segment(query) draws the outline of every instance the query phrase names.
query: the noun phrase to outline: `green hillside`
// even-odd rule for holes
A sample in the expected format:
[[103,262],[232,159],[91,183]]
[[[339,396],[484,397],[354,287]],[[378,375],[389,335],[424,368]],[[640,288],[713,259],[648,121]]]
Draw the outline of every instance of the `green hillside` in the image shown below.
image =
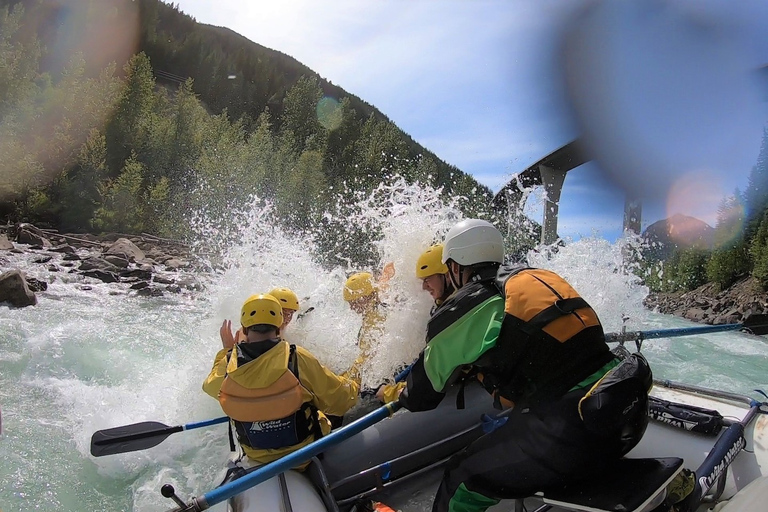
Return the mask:
[[69,2],[0,0],[0,213],[7,222],[29,221],[68,231],[148,232],[169,236],[181,236],[191,213],[203,209],[224,219],[227,210],[254,194],[273,203],[284,225],[303,230],[323,228],[322,212],[338,201],[337,193],[369,190],[393,175],[441,188],[448,197],[462,196],[467,214],[486,209],[492,191],[415,142],[373,106],[329,82],[293,58],[250,41],[228,29],[200,24],[173,6],[156,0],[74,0]]

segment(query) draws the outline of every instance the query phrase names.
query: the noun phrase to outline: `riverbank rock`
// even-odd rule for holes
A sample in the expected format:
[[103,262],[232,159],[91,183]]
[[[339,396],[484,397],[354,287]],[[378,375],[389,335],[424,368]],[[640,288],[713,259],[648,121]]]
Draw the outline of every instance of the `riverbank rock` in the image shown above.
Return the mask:
[[[10,254],[26,255],[25,261],[37,265],[46,272],[59,272],[79,275],[86,279],[86,283],[78,284],[81,290],[92,289],[87,279],[113,284],[121,288],[109,292],[114,294],[129,292],[139,296],[158,297],[166,293],[195,293],[205,289],[199,274],[207,271],[187,244],[181,241],[157,237],[147,234],[135,235],[112,233],[97,235],[84,233],[63,234],[51,229],[43,229],[27,223],[21,223],[13,225],[0,226],[0,249]],[[45,274],[40,274],[40,281],[24,275],[24,279],[33,296],[35,291],[46,291]],[[0,264],[7,267],[0,270],[8,270],[8,259],[0,257]],[[24,269],[35,276],[34,265]],[[73,277],[66,277],[70,283]]]
[[0,303],[6,302],[15,307],[24,307],[37,304],[37,299],[35,293],[31,291],[26,281],[24,273],[17,269],[0,274]]
[[650,309],[663,313],[683,317],[693,321],[711,324],[739,323],[752,314],[761,314],[768,313],[768,292],[762,290],[757,280],[751,277],[747,277],[738,281],[726,290],[720,290],[716,284],[709,283],[689,292],[661,293],[651,293],[644,299],[644,305]]
[[0,234],[0,250],[10,250],[14,249],[14,247],[13,243],[9,240],[5,234]]
[[126,261],[126,266],[118,265],[123,267],[127,266],[127,262],[135,262],[144,260],[145,256],[144,252],[130,240],[126,238],[121,238],[116,241],[105,251],[105,255],[118,257]]
[[28,226],[26,226],[19,229],[16,239],[18,243],[44,248],[50,248],[52,245],[49,239],[34,231]]

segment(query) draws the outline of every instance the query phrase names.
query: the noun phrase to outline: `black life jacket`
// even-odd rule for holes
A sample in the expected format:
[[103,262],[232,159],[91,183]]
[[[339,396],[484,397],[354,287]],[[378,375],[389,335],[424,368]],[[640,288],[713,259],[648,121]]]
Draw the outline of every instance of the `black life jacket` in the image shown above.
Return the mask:
[[520,266],[500,266],[496,275],[495,286],[505,299],[505,314],[500,333],[495,346],[488,350],[473,365],[483,386],[494,395],[496,407],[507,408],[520,401],[530,404],[559,398],[614,359],[606,343],[602,327],[594,311],[563,278],[551,271]]
[[[309,402],[303,402],[295,344],[291,344],[288,364],[288,371],[277,381],[266,388],[256,389],[245,388],[226,378],[219,395],[219,400],[225,413],[232,419],[239,443],[254,449],[278,449],[295,445],[303,441],[313,434],[317,438],[322,436],[319,425],[317,409]],[[265,351],[258,347],[254,347],[257,352],[248,353],[254,344],[237,344],[238,367],[246,364]]]

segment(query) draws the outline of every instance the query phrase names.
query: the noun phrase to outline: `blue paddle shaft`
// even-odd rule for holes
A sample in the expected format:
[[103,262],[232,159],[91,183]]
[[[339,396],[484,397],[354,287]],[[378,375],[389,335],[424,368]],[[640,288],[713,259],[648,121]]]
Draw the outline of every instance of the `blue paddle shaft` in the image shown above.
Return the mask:
[[666,329],[642,331],[630,331],[618,333],[610,333],[606,334],[606,342],[611,342],[628,341],[674,337],[678,337],[699,334],[731,331],[738,330],[744,327],[744,323],[736,323],[734,324],[708,325],[697,327]]
[[183,430],[188,430],[205,427],[226,422],[230,419],[226,416],[218,418],[196,422],[189,423],[183,426]]
[[265,465],[246,476],[224,485],[207,493],[201,498],[197,500],[199,504],[204,504],[206,508],[224,501],[281,473],[306,462],[316,455],[391,415],[400,408],[400,404],[396,402],[390,402],[350,424],[274,462]]
[[683,336],[701,333],[723,332],[741,329],[744,325],[740,323],[734,324],[726,324],[674,329],[650,330],[644,332],[644,339],[650,339]]
[[398,383],[405,380],[408,376],[415,362],[407,366],[406,368],[396,375],[394,380],[397,384]]

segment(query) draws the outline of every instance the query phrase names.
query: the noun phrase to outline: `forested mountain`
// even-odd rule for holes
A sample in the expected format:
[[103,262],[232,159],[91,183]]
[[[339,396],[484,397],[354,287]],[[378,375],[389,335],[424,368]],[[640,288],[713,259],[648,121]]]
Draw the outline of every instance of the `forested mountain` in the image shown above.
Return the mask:
[[643,238],[649,246],[648,255],[656,259],[667,259],[674,251],[692,248],[711,250],[714,245],[714,228],[696,218],[680,214],[676,214],[672,216],[649,225],[643,233]]
[[226,210],[255,194],[273,203],[284,224],[304,231],[324,226],[323,212],[342,193],[370,190],[392,174],[443,189],[446,195],[465,197],[461,205],[469,214],[488,205],[491,191],[415,142],[374,107],[326,80],[293,58],[250,41],[227,29],[199,24],[176,7],[156,0],[0,0],[0,213],[5,221],[31,221],[68,231],[146,231],[161,235],[181,236],[190,212]]
[[670,243],[667,222],[672,219],[666,219],[647,229],[646,239],[662,243],[650,243],[643,252],[644,256],[639,265],[639,273],[652,291],[674,292],[680,290],[691,290],[708,282],[715,282],[722,288],[727,288],[740,279],[750,276],[754,277],[764,289],[768,289],[768,130],[764,129],[762,143],[756,164],[751,170],[746,191],[734,190],[733,194],[723,198],[718,208],[716,226],[713,230],[699,221],[681,218],[672,224],[688,227],[689,235],[684,243],[680,243],[680,237]]

